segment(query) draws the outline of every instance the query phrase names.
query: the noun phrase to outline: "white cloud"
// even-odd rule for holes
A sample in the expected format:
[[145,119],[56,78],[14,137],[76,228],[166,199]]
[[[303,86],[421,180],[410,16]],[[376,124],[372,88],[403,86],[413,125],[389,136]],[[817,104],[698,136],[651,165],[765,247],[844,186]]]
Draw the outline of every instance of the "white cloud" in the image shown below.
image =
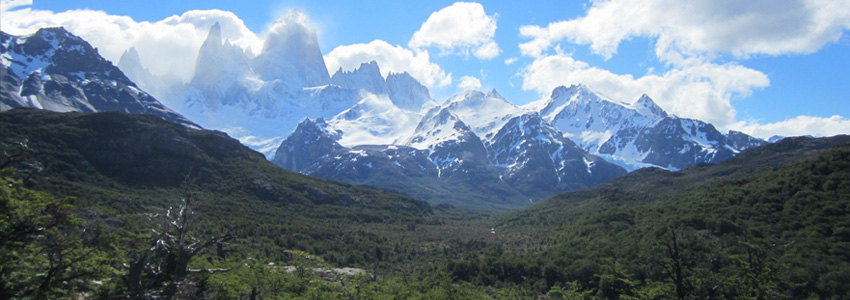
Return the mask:
[[479,79],[475,77],[471,76],[463,76],[460,78],[460,82],[457,86],[458,90],[480,89],[482,85]]
[[504,60],[505,65],[510,65],[514,63],[518,60],[518,57],[510,57],[512,58],[508,58]]
[[81,37],[98,49],[101,55],[117,64],[122,53],[130,47],[136,48],[145,67],[155,74],[160,75],[166,74],[172,68],[186,80],[192,76],[198,51],[206,36],[210,27],[217,21],[221,24],[223,37],[238,45],[257,53],[262,44],[261,40],[244,25],[243,21],[231,12],[217,10],[189,11],[179,16],[172,16],[157,22],[137,22],[126,16],[110,15],[102,11],[84,10],[71,10],[57,13],[29,8],[10,10],[5,1],[3,15],[0,25],[6,33],[18,35],[30,34],[43,27],[54,27],[63,26],[72,33]]
[[799,136],[803,135],[824,136],[830,136],[842,134],[850,134],[850,120],[837,115],[828,118],[811,116],[804,115],[778,122],[765,124],[759,122],[749,121],[742,121],[732,126],[733,129],[747,133],[753,136],[765,139],[769,138],[775,135],[786,136]]
[[644,93],[648,95],[667,111],[678,116],[703,120],[722,128],[733,124],[736,112],[730,102],[737,97],[746,97],[755,89],[769,86],[769,80],[765,74],[736,64],[728,64],[720,65],[708,63],[689,65],[673,69],[661,75],[649,74],[636,78],[631,75],[616,74],[607,70],[590,66],[587,62],[578,61],[565,54],[558,54],[539,58],[520,72],[523,79],[522,89],[536,91],[545,97],[557,86],[583,83],[590,86],[615,100],[629,102],[635,101]]
[[547,50],[563,41],[590,46],[593,52],[609,58],[616,53],[619,43],[634,37],[655,38],[656,53],[662,60],[677,64],[688,57],[709,56],[719,53],[728,53],[740,57],[758,54],[772,55],[813,53],[825,45],[839,40],[844,30],[850,29],[850,2],[843,0],[781,0],[732,1],[702,0],[690,1],[668,0],[609,0],[605,1],[593,1],[585,16],[570,20],[552,23],[546,27],[534,26],[524,26],[520,28],[521,35],[532,40],[520,45],[522,54],[535,57],[543,56]]
[[[233,13],[228,11],[214,10],[192,10],[186,12],[179,16],[174,15],[161,21],[161,23],[169,24],[175,26],[182,24],[191,24],[206,38],[208,31],[216,22],[220,23],[222,31],[222,38],[228,40],[233,44],[250,51],[250,54],[259,54],[263,46],[263,41],[253,32],[249,29],[240,18]],[[281,17],[278,21],[285,18]],[[307,21],[299,20],[305,22]]]
[[430,61],[429,53],[424,50],[412,50],[399,46],[394,46],[382,40],[375,40],[367,44],[356,44],[339,46],[325,56],[325,63],[331,75],[341,68],[346,71],[350,71],[360,66],[361,63],[368,62],[373,60],[377,62],[385,78],[390,72],[395,73],[407,72],[428,88],[449,86],[452,82],[451,73],[447,74],[440,66]]
[[480,59],[488,60],[496,57],[500,54],[501,50],[495,41],[492,41],[480,46],[473,52],[474,56]]
[[0,2],[0,12],[4,12],[8,10],[11,10],[17,7],[24,6],[28,6],[32,5],[32,0],[3,0],[1,1]]
[[496,29],[496,16],[487,16],[482,5],[478,3],[457,2],[451,5],[431,14],[409,41],[408,46],[415,49],[425,48],[434,46],[439,48],[442,54],[456,54],[468,56],[470,51],[478,58],[487,60],[497,57],[501,51],[498,45],[493,39]]

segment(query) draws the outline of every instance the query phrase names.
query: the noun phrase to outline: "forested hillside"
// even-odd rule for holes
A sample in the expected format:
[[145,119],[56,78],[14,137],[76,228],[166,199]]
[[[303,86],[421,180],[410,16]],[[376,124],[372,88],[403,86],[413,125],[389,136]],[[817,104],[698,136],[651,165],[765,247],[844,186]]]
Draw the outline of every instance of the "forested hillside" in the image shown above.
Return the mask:
[[530,235],[484,250],[484,255],[473,255],[450,263],[453,277],[475,283],[517,285],[540,293],[555,286],[569,286],[602,298],[617,299],[800,299],[805,298],[838,299],[850,296],[846,282],[850,282],[850,234],[850,189],[845,183],[850,181],[850,137],[841,136],[827,139],[796,138],[752,150],[719,165],[699,165],[678,173],[652,169],[642,170],[596,188],[557,196],[531,208],[502,217],[496,230],[514,236]]
[[796,299],[805,298],[838,299],[850,297],[850,215],[850,137],[795,138],[749,150],[718,165],[698,165],[679,172],[645,168],[591,189],[559,195],[522,211],[499,215],[425,203],[400,194],[322,180],[282,170],[220,132],[187,129],[150,116],[109,113],[89,114],[17,110],[0,113],[0,139],[3,143],[0,238],[1,298],[31,299],[93,298],[102,299],[483,299]]

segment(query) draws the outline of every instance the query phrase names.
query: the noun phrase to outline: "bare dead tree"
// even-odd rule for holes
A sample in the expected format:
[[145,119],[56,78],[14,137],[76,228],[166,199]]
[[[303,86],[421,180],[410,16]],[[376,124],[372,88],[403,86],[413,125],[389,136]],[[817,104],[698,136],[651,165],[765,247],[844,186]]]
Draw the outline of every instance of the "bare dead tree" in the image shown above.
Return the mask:
[[28,145],[28,139],[24,138],[20,140],[10,141],[4,141],[0,142],[0,166],[0,170],[3,170],[7,168],[14,168],[17,175],[15,176],[24,182],[28,182],[45,169],[36,161],[30,160],[34,152]]
[[142,253],[131,252],[129,257],[133,260],[124,279],[128,289],[128,296],[132,299],[146,299],[150,298],[173,299],[190,274],[211,274],[229,271],[233,269],[190,269],[188,266],[191,259],[212,246],[232,240],[233,236],[229,234],[215,236],[204,241],[198,239],[190,235],[194,221],[192,207],[193,193],[186,193],[177,208],[170,208],[166,211],[159,229],[154,231],[154,240],[151,246]]
[[22,139],[24,140],[9,142],[2,142],[2,156],[0,156],[0,170],[10,166],[15,163],[23,161],[30,157],[32,155],[32,151],[27,144],[27,139]]

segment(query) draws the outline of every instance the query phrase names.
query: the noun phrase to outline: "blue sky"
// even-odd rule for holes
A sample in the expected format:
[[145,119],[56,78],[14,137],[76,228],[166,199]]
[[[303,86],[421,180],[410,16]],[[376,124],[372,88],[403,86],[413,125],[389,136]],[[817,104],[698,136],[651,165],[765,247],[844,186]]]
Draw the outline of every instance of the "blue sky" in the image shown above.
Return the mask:
[[[758,136],[850,133],[850,4],[845,0],[724,1],[708,0],[689,1],[656,0],[646,1],[616,0],[588,2],[578,1],[484,1],[460,4],[451,1],[37,1],[3,1],[4,10],[1,29],[17,35],[41,25],[63,25],[101,49],[101,53],[114,61],[126,47],[145,42],[165,42],[166,38],[143,39],[135,30],[193,10],[218,10],[232,12],[254,36],[244,40],[261,40],[268,26],[294,8],[303,12],[316,32],[327,63],[349,69],[358,58],[367,59],[364,51],[399,56],[399,64],[380,67],[409,71],[429,87],[438,103],[469,85],[483,90],[496,89],[509,100],[519,105],[542,98],[555,86],[584,83],[614,99],[631,103],[645,92],[667,110],[677,115],[710,121],[722,129],[738,129]],[[143,63],[164,56],[179,57],[194,45],[190,42],[170,55],[140,49]],[[404,54],[423,63],[404,70]],[[122,23],[112,31],[90,29],[101,24]],[[450,24],[452,30],[426,30],[426,25]],[[134,38],[111,39],[104,34],[118,31]],[[84,9],[105,12],[98,15],[85,15],[67,11]],[[475,52],[490,44],[497,45],[497,52]],[[88,25],[68,21],[82,18],[93,19]],[[199,28],[195,40],[203,38],[205,28]],[[376,39],[396,48],[378,47]],[[132,21],[115,18],[128,15]],[[184,18],[170,23],[190,22]],[[422,38],[413,41],[418,31]]]

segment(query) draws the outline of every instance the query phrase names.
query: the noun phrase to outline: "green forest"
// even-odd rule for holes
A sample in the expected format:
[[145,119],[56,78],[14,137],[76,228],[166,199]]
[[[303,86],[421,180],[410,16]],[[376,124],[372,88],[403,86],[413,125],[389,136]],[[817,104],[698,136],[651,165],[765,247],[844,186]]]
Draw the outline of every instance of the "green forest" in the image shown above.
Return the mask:
[[0,214],[0,298],[7,299],[850,299],[850,137],[792,138],[750,150],[717,165],[697,165],[678,172],[644,168],[591,189],[558,195],[518,211],[495,211],[431,204],[395,192],[316,179],[283,170],[218,131],[188,130],[153,117],[115,113],[83,114],[14,109],[0,114]]

